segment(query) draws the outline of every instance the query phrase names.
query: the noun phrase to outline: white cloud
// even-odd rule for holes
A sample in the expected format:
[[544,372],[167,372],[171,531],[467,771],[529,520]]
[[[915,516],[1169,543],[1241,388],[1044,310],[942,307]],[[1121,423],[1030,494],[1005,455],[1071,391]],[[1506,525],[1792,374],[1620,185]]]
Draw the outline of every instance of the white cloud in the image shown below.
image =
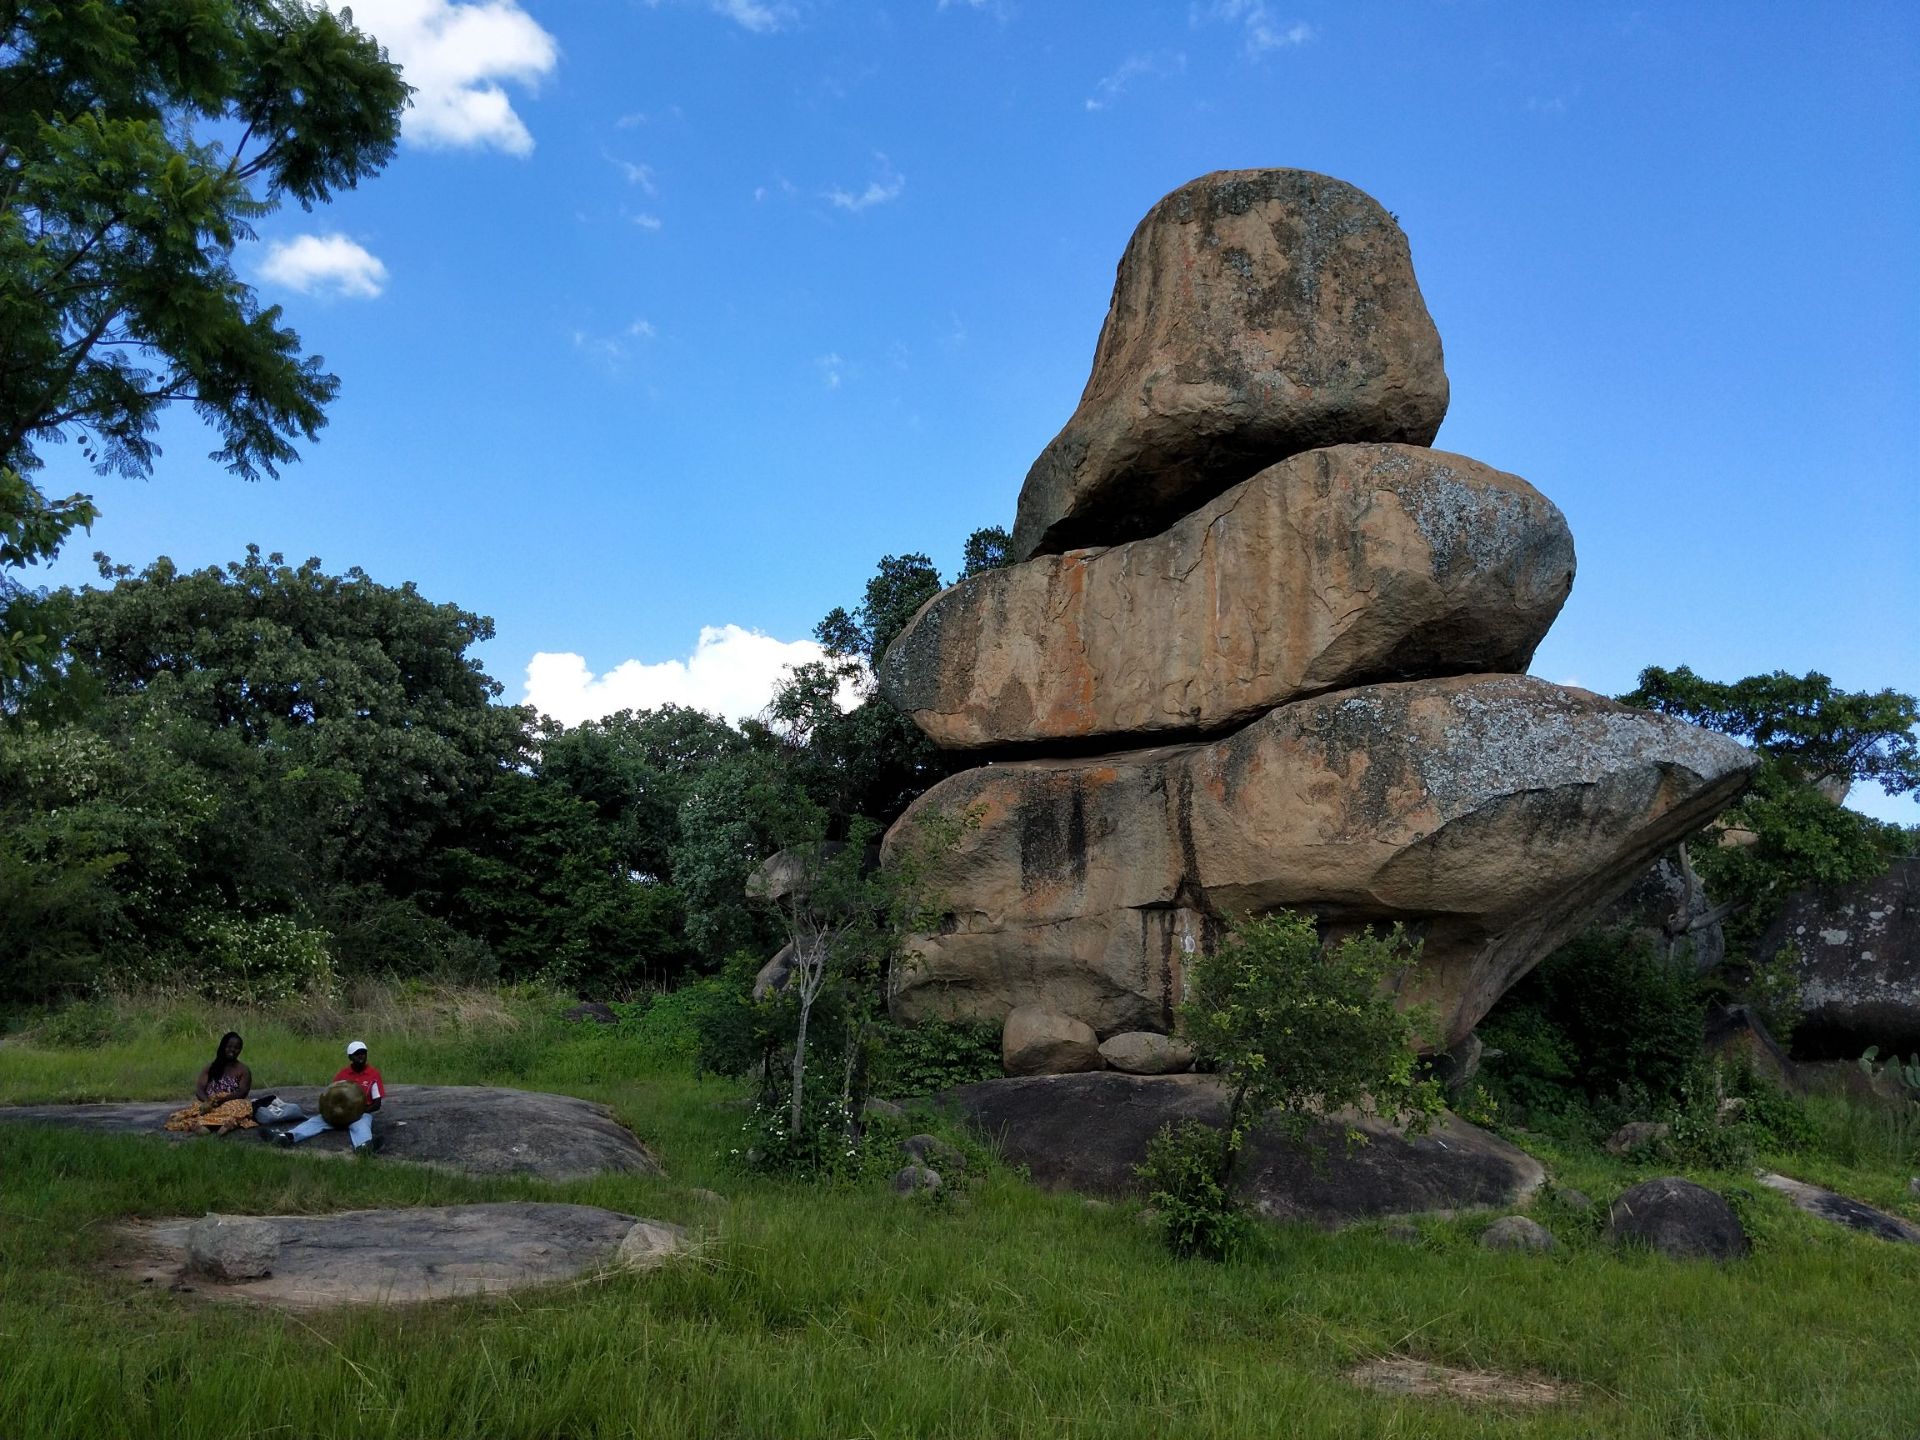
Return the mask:
[[770,33],[781,29],[796,18],[791,6],[779,3],[766,3],[762,0],[709,0],[709,8],[715,13],[731,20],[753,33]]
[[626,334],[631,337],[646,339],[651,339],[657,337],[657,331],[653,324],[644,318],[636,318],[627,328]]
[[628,183],[639,186],[645,194],[651,196],[657,194],[651,167],[646,165],[633,163],[612,155],[608,153],[607,160],[621,171]]
[[835,206],[857,213],[873,206],[889,202],[899,197],[905,189],[905,177],[897,172],[884,154],[876,152],[875,159],[879,177],[870,182],[863,192],[856,194],[841,187],[835,187],[826,192],[826,198]]
[[324,235],[302,235],[289,240],[271,242],[259,267],[260,278],[304,293],[356,298],[375,298],[382,293],[389,275],[384,263],[351,238],[337,232]]
[[1183,73],[1186,65],[1186,57],[1181,51],[1135,55],[1126,59],[1111,73],[1096,83],[1096,94],[1084,100],[1084,108],[1091,113],[1106,109],[1129,89],[1134,80],[1143,77]]
[[830,352],[816,358],[814,364],[821,372],[824,384],[830,389],[840,388],[843,376],[844,362],[841,356],[835,352]]
[[[578,653],[537,652],[528,663],[522,702],[572,726],[625,709],[649,709],[672,703],[717,713],[736,723],[763,711],[790,667],[826,658],[824,648],[812,640],[785,641],[732,624],[702,627],[691,656],[652,663],[629,659],[597,677]],[[860,701],[855,686],[847,685],[837,699],[845,709]]]
[[534,140],[502,87],[511,83],[531,90],[558,65],[558,42],[512,0],[351,0],[355,25],[380,40],[416,91],[402,128],[409,141],[430,148],[496,148],[518,156],[531,153]]
[[[1245,51],[1249,57],[1257,58],[1277,50],[1304,45],[1315,37],[1316,32],[1310,25],[1299,21],[1288,22],[1274,19],[1264,0],[1216,0],[1204,13],[1205,17],[1243,26]],[[1202,14],[1197,7],[1193,17],[1198,20]]]
[[647,213],[642,213],[631,216],[632,224],[651,232],[657,232],[663,228],[663,221],[657,216]]

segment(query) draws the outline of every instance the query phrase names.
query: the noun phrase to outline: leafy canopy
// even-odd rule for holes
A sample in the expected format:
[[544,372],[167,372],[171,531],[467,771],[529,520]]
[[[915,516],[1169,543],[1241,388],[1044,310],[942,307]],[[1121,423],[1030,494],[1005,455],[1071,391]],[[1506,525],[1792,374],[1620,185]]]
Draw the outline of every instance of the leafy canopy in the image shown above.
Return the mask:
[[[72,441],[97,473],[148,475],[159,452],[153,434],[168,403],[186,401],[219,438],[212,457],[245,479],[268,475],[296,457],[295,439],[314,439],[339,383],[235,273],[230,256],[255,223],[290,197],[307,209],[380,170],[392,154],[409,88],[374,40],[352,28],[351,15],[292,0],[160,0],[136,5],[94,0],[18,0],[0,6],[0,569],[51,557],[68,535],[97,514],[88,496],[48,499],[28,477],[44,466],[44,447]],[[8,628],[0,657],[7,672],[44,651],[46,640]]]

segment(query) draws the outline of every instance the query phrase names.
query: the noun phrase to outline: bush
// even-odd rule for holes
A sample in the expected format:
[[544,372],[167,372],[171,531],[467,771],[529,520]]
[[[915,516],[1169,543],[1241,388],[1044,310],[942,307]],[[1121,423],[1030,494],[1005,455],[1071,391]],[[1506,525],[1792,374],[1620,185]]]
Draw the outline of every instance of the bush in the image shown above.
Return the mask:
[[1243,1205],[1219,1176],[1222,1135],[1215,1128],[1192,1120],[1164,1127],[1150,1142],[1146,1161],[1135,1170],[1144,1186],[1166,1244],[1177,1256],[1224,1260],[1241,1248],[1252,1234],[1252,1221]]
[[1367,930],[1326,949],[1310,916],[1282,911],[1235,925],[1218,951],[1194,957],[1187,967],[1189,995],[1179,1010],[1197,1059],[1219,1072],[1230,1093],[1224,1126],[1192,1127],[1159,1137],[1158,1161],[1150,1156],[1151,1181],[1174,1201],[1174,1209],[1162,1212],[1163,1235],[1178,1254],[1223,1254],[1231,1248],[1240,1208],[1232,1193],[1236,1161],[1249,1134],[1260,1125],[1277,1124],[1297,1143],[1309,1143],[1313,1123],[1324,1113],[1350,1106],[1372,1113],[1404,1115],[1417,1133],[1442,1109],[1438,1084],[1416,1076],[1414,1044],[1426,1015],[1399,1012],[1384,983],[1417,961],[1420,948],[1397,926],[1385,937]]
[[253,918],[204,911],[190,919],[186,930],[194,952],[187,979],[198,992],[210,999],[249,1005],[268,1005],[305,993],[325,995],[334,988],[334,976],[323,932],[305,928],[284,915]]
[[886,1021],[873,1026],[874,1044],[872,1087],[880,1093],[896,1098],[913,1098],[1002,1075],[1000,1026],[992,1022],[952,1022],[929,1020],[909,1027]]
[[1693,975],[1658,958],[1650,942],[1626,929],[1591,928],[1547,958],[1505,996],[1478,1028],[1483,1041],[1501,1054],[1487,1065],[1510,1101],[1528,1113],[1562,1114],[1594,1104],[1618,1106],[1630,1118],[1642,1118],[1653,1109],[1679,1100],[1682,1084],[1698,1059],[1704,1039],[1702,996]]

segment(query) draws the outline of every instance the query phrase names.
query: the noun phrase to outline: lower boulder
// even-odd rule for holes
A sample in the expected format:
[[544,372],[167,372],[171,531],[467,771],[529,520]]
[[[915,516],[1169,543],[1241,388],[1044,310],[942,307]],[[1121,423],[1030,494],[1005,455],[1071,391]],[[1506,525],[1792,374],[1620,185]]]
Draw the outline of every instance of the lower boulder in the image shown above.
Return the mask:
[[[1293,1145],[1268,1129],[1255,1131],[1241,1160],[1240,1192],[1263,1216],[1332,1226],[1395,1215],[1511,1207],[1531,1195],[1544,1181],[1544,1167],[1516,1147],[1451,1115],[1424,1136],[1408,1137],[1386,1121],[1340,1115],[1316,1126],[1310,1146]],[[992,1080],[947,1091],[938,1098],[1043,1187],[1113,1198],[1141,1193],[1136,1170],[1161,1127],[1190,1119],[1217,1125],[1226,1117],[1227,1093],[1217,1080],[1203,1075],[1137,1076],[1108,1072]],[[1367,1142],[1348,1149],[1345,1130],[1350,1123]]]
[[941,866],[950,909],[936,932],[917,937],[893,1006],[901,1019],[997,1020],[1028,1004],[1071,1014],[1099,1033],[1171,1029],[1187,953],[1214,945],[1225,918],[1293,906],[1316,914],[1330,938],[1370,924],[1405,922],[1425,946],[1420,963],[1399,982],[1406,1003],[1431,1003],[1440,1019],[1437,1049],[1459,1042],[1512,984],[1572,934],[1674,840],[1703,823],[1742,788],[1757,761],[1737,743],[1665,717],[1522,676],[1476,676],[1360,687],[1282,706],[1223,740],[1091,758],[994,764],[951,777],[916,800],[892,833],[911,835],[929,814],[975,818]]

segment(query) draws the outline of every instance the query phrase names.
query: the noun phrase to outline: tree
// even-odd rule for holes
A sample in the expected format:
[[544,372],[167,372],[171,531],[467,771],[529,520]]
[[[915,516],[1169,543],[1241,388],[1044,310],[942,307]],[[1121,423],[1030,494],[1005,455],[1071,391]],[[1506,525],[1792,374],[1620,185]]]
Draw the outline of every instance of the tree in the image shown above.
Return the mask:
[[1284,910],[1238,923],[1218,951],[1193,956],[1187,970],[1188,996],[1178,1009],[1197,1060],[1218,1072],[1229,1091],[1225,1123],[1216,1130],[1196,1122],[1160,1133],[1142,1170],[1172,1249],[1220,1257],[1234,1246],[1244,1228],[1232,1187],[1237,1161],[1249,1136],[1261,1125],[1274,1125],[1296,1143],[1305,1143],[1315,1122],[1341,1107],[1407,1117],[1417,1131],[1442,1109],[1437,1084],[1415,1076],[1415,1044],[1423,1017],[1400,1012],[1383,983],[1418,961],[1419,949],[1397,925],[1386,937],[1367,931],[1323,948],[1312,917]]
[[1687,893],[1669,925],[1669,940],[1724,922],[1731,951],[1750,961],[1767,959],[1749,952],[1791,893],[1810,886],[1834,891],[1881,874],[1894,857],[1912,848],[1913,834],[1842,807],[1838,802],[1855,783],[1873,783],[1895,797],[1920,789],[1920,708],[1913,697],[1891,690],[1847,693],[1817,671],[1798,677],[1780,670],[1727,684],[1706,680],[1684,667],[1646,669],[1622,703],[1652,709],[1742,740],[1764,757],[1748,791],[1702,835],[1680,845],[1677,859]]
[[[0,566],[14,568],[53,556],[73,529],[90,524],[97,511],[86,495],[49,500],[32,481],[46,446],[72,441],[96,472],[145,476],[155,465],[158,416],[171,401],[187,401],[220,439],[212,457],[245,479],[268,475],[296,457],[295,438],[314,439],[339,383],[233,272],[233,246],[290,196],[306,209],[378,172],[392,155],[409,89],[373,39],[353,29],[350,11],[331,12],[300,0],[177,0],[141,6],[89,0],[16,0],[0,5],[0,453]],[[45,638],[9,631],[0,658],[8,672],[47,650]]]

